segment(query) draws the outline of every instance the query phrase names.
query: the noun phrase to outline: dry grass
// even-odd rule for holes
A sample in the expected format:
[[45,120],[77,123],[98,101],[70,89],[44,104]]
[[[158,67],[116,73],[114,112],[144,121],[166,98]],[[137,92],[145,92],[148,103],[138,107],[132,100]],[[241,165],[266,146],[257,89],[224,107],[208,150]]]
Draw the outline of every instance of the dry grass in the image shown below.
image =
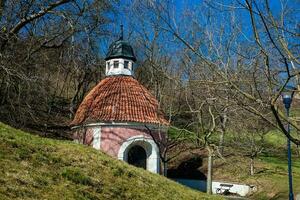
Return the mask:
[[0,199],[103,199],[138,199],[147,200],[160,199],[188,200],[222,199],[221,197],[211,196],[189,189],[163,177],[128,165],[120,161],[111,158],[105,154],[88,147],[65,141],[60,141],[38,137],[12,128],[1,123],[0,125]]

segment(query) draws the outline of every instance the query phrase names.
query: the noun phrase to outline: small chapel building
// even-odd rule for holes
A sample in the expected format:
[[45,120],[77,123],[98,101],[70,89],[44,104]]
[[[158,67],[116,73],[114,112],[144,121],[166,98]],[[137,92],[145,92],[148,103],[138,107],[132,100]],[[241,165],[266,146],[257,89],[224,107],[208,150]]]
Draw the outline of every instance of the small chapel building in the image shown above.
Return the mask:
[[165,136],[169,122],[165,119],[163,114],[159,108],[158,102],[153,95],[134,78],[133,73],[133,65],[136,59],[132,46],[124,40],[122,35],[119,39],[111,44],[105,60],[106,60],[106,77],[97,84],[86,96],[80,105],[71,124],[72,129],[74,132],[74,140],[80,143],[91,146],[112,156],[135,166],[143,168],[154,173],[160,173],[160,148],[161,141],[165,140]]

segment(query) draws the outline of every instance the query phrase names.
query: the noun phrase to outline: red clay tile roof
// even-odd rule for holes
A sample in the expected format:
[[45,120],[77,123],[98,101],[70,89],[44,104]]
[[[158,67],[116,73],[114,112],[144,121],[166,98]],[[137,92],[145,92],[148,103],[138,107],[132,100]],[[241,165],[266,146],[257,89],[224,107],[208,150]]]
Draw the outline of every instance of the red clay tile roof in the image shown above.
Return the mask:
[[71,123],[71,126],[81,125],[90,123],[101,122],[136,122],[169,125],[168,121],[164,119],[163,114],[159,109],[158,103],[154,96],[134,78],[130,76],[110,76],[99,82],[88,94],[84,99],[77,111],[74,119]]

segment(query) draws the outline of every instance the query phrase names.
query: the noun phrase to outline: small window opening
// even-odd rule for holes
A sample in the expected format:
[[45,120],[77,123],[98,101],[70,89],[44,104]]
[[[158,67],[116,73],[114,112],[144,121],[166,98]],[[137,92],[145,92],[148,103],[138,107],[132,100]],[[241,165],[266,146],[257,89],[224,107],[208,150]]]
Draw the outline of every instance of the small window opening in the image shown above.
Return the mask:
[[129,61],[124,61],[124,69],[128,69],[129,67]]
[[119,62],[120,61],[114,61],[113,66],[114,64],[114,68],[118,68]]

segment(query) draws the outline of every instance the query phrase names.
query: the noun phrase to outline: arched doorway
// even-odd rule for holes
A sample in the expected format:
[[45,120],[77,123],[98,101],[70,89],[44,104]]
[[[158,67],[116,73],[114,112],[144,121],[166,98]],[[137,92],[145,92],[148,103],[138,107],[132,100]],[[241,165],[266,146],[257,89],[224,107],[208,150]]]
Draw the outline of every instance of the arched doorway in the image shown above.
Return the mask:
[[138,145],[135,145],[129,149],[128,154],[128,163],[134,166],[139,167],[145,169],[146,169],[147,163],[146,164],[147,159],[147,155],[145,149],[142,147]]
[[128,152],[135,146],[138,146],[142,148],[146,152],[142,154],[146,157],[146,167],[142,167],[145,169],[154,173],[159,173],[159,150],[157,144],[152,140],[154,139],[146,138],[142,135],[139,135],[128,138],[121,146],[118,152],[118,159],[125,161],[129,164],[128,154],[129,156]]

